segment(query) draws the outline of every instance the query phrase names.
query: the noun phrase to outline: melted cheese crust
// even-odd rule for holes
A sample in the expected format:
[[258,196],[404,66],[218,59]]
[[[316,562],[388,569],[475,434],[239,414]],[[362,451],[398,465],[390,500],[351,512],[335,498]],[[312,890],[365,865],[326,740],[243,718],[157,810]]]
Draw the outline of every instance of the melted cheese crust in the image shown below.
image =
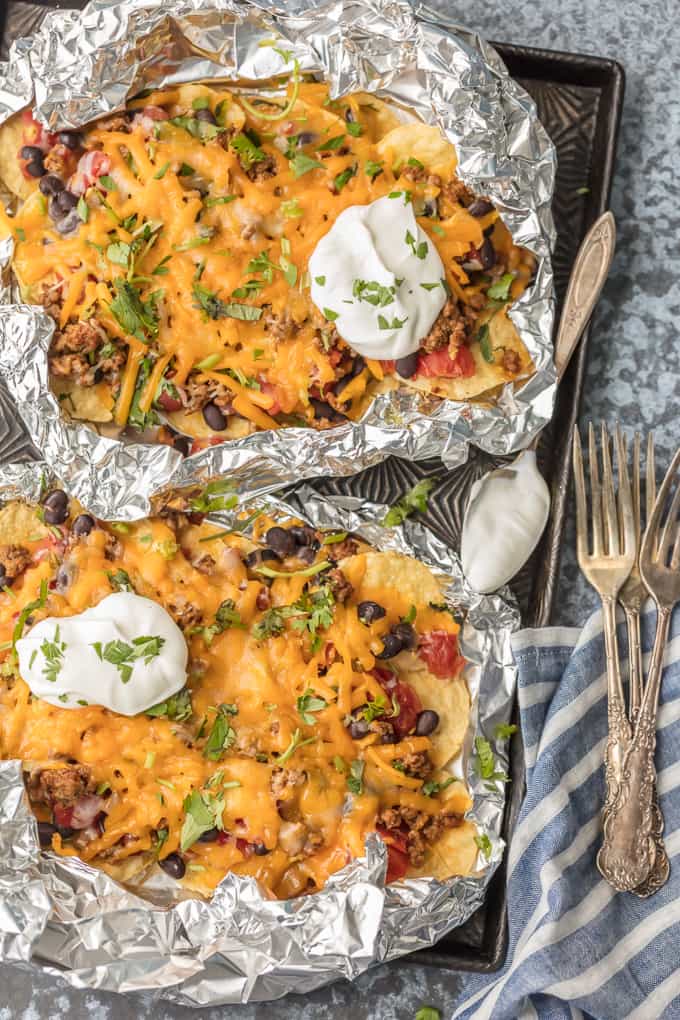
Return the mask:
[[[368,627],[357,614],[357,597],[366,567],[361,545],[342,563],[342,573],[354,590],[345,601],[331,600],[332,619],[312,631],[293,616],[264,636],[253,632],[276,612],[320,588],[326,575],[306,577],[309,566],[294,555],[273,566],[287,575],[268,581],[244,563],[245,554],[261,546],[236,533],[215,538],[215,526],[156,518],[125,526],[98,523],[88,536],[75,539],[68,523],[45,537],[28,535],[22,542],[32,561],[14,586],[0,593],[0,646],[5,654],[0,677],[0,757],[23,759],[29,773],[75,762],[88,767],[99,790],[106,790],[105,820],[99,831],[77,847],[55,833],[52,846],[60,854],[74,854],[118,877],[139,875],[157,860],[182,851],[190,886],[208,895],[228,871],[255,876],[271,895],[285,897],[321,888],[329,875],[363,852],[365,835],[375,829],[379,813],[389,807],[409,807],[436,817],[441,811],[463,815],[472,802],[461,783],[426,797],[422,780],[396,767],[407,755],[429,751],[432,737],[405,734],[396,743],[380,744],[378,731],[354,740],[347,727],[347,715],[386,694],[375,673],[376,655],[388,630],[415,610],[397,583],[370,590],[387,612]],[[30,618],[73,615],[97,603],[121,583],[122,570],[137,593],[158,601],[181,623],[189,648],[189,690],[192,712],[188,719],[123,717],[95,705],[65,711],[33,697],[12,663],[11,639],[21,610],[48,584],[48,599]],[[194,790],[223,799],[221,840],[181,847],[187,799]],[[450,613],[426,601],[415,606],[417,631],[456,634],[459,628]],[[233,741],[216,755],[206,756],[206,748],[220,705],[232,705]],[[237,615],[237,624],[206,634],[227,598]],[[71,582],[62,594],[55,589],[56,570],[66,561]],[[319,700],[304,717],[298,700],[310,692]],[[348,781],[353,765],[363,771],[359,793]],[[255,524],[261,537],[274,522],[263,517]],[[324,563],[331,545],[320,545],[315,562]],[[50,818],[44,804],[35,804],[38,818]],[[409,559],[400,558],[395,569],[408,570]],[[252,851],[257,843],[270,852],[260,856]],[[388,695],[385,719],[395,709]]]

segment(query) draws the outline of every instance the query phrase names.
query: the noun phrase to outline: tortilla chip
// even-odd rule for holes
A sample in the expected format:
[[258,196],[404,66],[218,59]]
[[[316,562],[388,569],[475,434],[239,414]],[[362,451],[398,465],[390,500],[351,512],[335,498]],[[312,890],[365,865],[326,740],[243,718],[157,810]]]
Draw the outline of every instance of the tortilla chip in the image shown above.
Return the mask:
[[426,565],[411,557],[400,553],[372,551],[350,557],[340,562],[340,566],[354,587],[357,601],[367,600],[376,589],[389,588],[399,592],[403,598],[407,612],[412,604],[419,605],[426,603],[442,601],[442,588],[432,572]]
[[470,695],[465,681],[461,676],[451,679],[440,679],[430,672],[420,658],[414,653],[402,653],[392,661],[397,665],[400,677],[411,685],[418,695],[423,706],[435,710],[439,716],[439,725],[431,735],[432,746],[430,757],[436,767],[442,767],[456,757],[460,750],[469,724],[470,712]]
[[226,89],[214,89],[206,84],[181,84],[177,90],[179,96],[177,106],[182,109],[192,106],[194,100],[206,97],[211,100],[211,105],[215,106],[219,103],[226,101],[221,113],[222,117],[221,122],[226,130],[231,129],[239,131],[243,128],[246,118],[244,111],[234,103],[229,101],[232,97],[231,92]]
[[402,117],[407,116],[397,109],[377,97],[367,93],[357,93],[355,97],[360,113],[361,124],[367,137],[374,142],[383,138],[402,123]]
[[13,116],[0,127],[0,179],[8,191],[15,197],[26,199],[37,189],[37,180],[24,178],[18,158],[18,154],[23,144],[23,125],[20,112]]
[[441,880],[445,880],[454,876],[463,876],[471,874],[474,869],[478,851],[475,841],[477,829],[473,822],[465,820],[459,827],[446,830],[438,841],[427,851],[423,865],[418,868],[410,867],[406,877],[431,877]]
[[118,862],[112,862],[105,859],[95,858],[88,862],[91,866],[100,868],[116,881],[123,884],[141,884],[148,873],[156,862],[156,854],[150,851],[144,851],[130,856]]
[[255,429],[254,425],[249,421],[236,415],[230,416],[227,427],[224,431],[217,433],[207,425],[200,411],[188,413],[182,411],[164,412],[164,418],[170,426],[178,432],[195,439],[216,437],[223,441],[242,438],[252,433]]
[[454,147],[436,126],[419,123],[400,125],[387,133],[376,146],[381,156],[390,166],[405,163],[410,159],[418,159],[430,172],[446,176],[453,174],[457,165],[457,157]]
[[52,390],[59,399],[62,407],[73,419],[87,421],[95,423],[103,423],[112,421],[113,417],[114,398],[110,386],[104,382],[91,387],[83,387],[62,379],[52,379]]
[[24,545],[31,541],[37,541],[49,535],[49,531],[47,527],[38,517],[35,506],[13,500],[0,509],[0,545]]

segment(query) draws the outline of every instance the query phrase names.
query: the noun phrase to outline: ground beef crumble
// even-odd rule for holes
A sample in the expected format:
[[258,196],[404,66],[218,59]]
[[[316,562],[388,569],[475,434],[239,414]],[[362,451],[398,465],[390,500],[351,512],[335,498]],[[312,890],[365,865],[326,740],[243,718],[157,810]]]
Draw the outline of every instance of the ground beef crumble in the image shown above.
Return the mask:
[[353,592],[353,587],[344,574],[341,569],[336,567],[330,570],[327,575],[330,588],[335,598],[338,603],[343,603],[349,599]]
[[336,563],[343,559],[357,554],[359,547],[358,541],[350,536],[341,542],[330,544],[327,548],[327,554],[328,558]]
[[59,768],[43,769],[29,780],[29,791],[33,800],[44,803],[51,807],[57,804],[64,806],[73,806],[81,797],[94,792],[94,785],[90,768],[83,765],[67,765]]
[[380,828],[397,833],[402,837],[406,834],[406,847],[410,862],[415,868],[423,865],[428,846],[435,842],[446,829],[458,827],[462,820],[460,816],[450,812],[442,812],[438,814],[429,814],[404,805],[399,805],[385,810],[378,816],[377,823]]
[[469,317],[460,307],[456,299],[452,296],[447,301],[428,334],[421,343],[421,348],[428,353],[448,347],[453,358],[459,347],[470,340],[470,322]]
[[0,565],[3,569],[6,583],[19,577],[30,564],[32,560],[31,554],[27,549],[20,545],[8,544],[10,545],[0,545]]

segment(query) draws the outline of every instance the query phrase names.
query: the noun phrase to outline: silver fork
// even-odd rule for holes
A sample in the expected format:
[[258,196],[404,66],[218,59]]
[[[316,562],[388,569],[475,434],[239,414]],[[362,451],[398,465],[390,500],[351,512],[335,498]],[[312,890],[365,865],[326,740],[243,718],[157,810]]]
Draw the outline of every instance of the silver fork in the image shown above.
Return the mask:
[[[636,539],[636,555],[633,567],[619,594],[619,601],[625,613],[628,633],[630,690],[629,699],[629,717],[634,726],[642,697],[643,681],[642,659],[640,635],[640,612],[647,594],[647,589],[641,577],[639,563],[642,540],[641,517],[641,475],[640,466],[641,438],[639,433],[635,433],[633,445],[632,473],[631,486]],[[656,496],[654,436],[650,433],[647,440],[645,483],[645,522],[650,521]]]
[[[634,731],[642,697],[644,678],[640,634],[640,612],[648,592],[640,573],[640,557],[642,542],[641,436],[635,432],[633,446],[631,486],[637,545],[635,564],[619,595],[619,602],[624,610],[627,625],[629,656],[629,718]],[[664,820],[658,804],[656,789],[654,787],[652,809],[654,816],[655,861],[651,872],[641,885],[632,890],[637,896],[646,897],[657,891],[668,879],[670,866],[663,839]],[[656,471],[653,433],[647,436],[645,479],[645,524],[651,520],[656,494]]]
[[617,597],[634,564],[636,552],[636,542],[632,502],[625,450],[620,429],[616,428],[615,443],[619,482],[617,495],[615,495],[610,450],[610,439],[604,422],[601,427],[602,465],[602,484],[600,480],[594,427],[589,425],[589,457],[592,524],[592,553],[589,548],[587,503],[582,451],[578,431],[574,429],[573,452],[577,518],[577,559],[584,574],[602,600],[607,674],[608,706],[608,739],[605,754],[605,776],[606,786],[605,813],[614,804],[618,796],[624,756],[631,739],[631,727],[626,713],[617,644],[615,614]]
[[605,821],[603,846],[598,856],[598,866],[607,868],[612,877],[607,879],[619,890],[636,890],[654,870],[657,851],[655,836],[656,821],[653,800],[656,781],[654,758],[656,743],[656,721],[664,655],[672,609],[680,599],[680,483],[677,488],[662,528],[661,522],[680,463],[680,450],[678,450],[663,482],[644,535],[640,557],[641,576],[657,606],[657,627],[648,675],[631,743],[624,757],[619,796]]

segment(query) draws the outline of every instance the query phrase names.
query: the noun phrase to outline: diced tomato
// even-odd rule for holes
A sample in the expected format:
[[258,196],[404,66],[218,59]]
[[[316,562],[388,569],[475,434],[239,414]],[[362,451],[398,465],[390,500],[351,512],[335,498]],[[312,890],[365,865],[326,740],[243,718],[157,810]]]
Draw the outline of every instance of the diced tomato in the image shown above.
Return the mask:
[[433,674],[442,679],[454,678],[464,664],[465,660],[460,654],[457,635],[441,630],[435,630],[420,635],[418,653]]
[[109,156],[98,150],[90,150],[82,155],[78,163],[75,173],[69,183],[70,190],[81,195],[101,177],[108,174],[111,168],[111,161]]
[[166,412],[180,411],[183,405],[179,397],[173,397],[169,391],[164,390],[157,396],[156,403],[159,404]]
[[[64,538],[58,539],[54,533],[50,532],[47,536],[40,540],[35,546],[33,552],[33,562],[40,562],[52,553],[56,552],[60,554],[64,552],[66,543]],[[64,534],[63,529],[59,529],[62,535]]]
[[194,439],[190,448],[189,454],[192,455],[207,449],[208,447],[218,445],[224,441],[223,439],[217,436]]
[[269,415],[277,415],[282,409],[278,393],[278,389],[276,385],[266,381],[261,381],[261,391],[269,396],[271,396],[273,400],[272,406],[266,409]]
[[343,356],[343,352],[337,348],[332,348],[328,353],[328,359],[332,367],[336,367],[341,361]]
[[399,880],[405,876],[409,865],[409,859],[407,854],[393,845],[387,845],[388,861],[386,879],[386,883],[390,883]]
[[54,823],[60,828],[72,828],[72,824],[74,810],[73,806],[67,807],[60,805],[56,805],[53,810]]
[[237,849],[243,854],[246,859],[250,858],[254,853],[255,848],[253,843],[251,843],[244,838],[238,837],[236,840]]
[[22,113],[21,117],[22,121],[22,135],[24,144],[39,147],[46,153],[58,140],[58,134],[47,131],[40,122],[33,117],[32,109],[25,109]]
[[408,683],[398,680],[395,674],[379,668],[373,669],[373,674],[383,688],[390,699],[394,696],[399,706],[399,714],[394,717],[390,716],[390,721],[397,735],[402,738],[414,728],[418,714],[422,711],[422,704],[416,692]]
[[417,375],[424,376],[429,378],[438,377],[452,378],[473,376],[475,372],[475,365],[473,357],[468,347],[462,345],[458,349],[455,359],[450,356],[447,348],[427,353],[420,353],[418,361]]
[[380,363],[384,371],[389,374],[395,372],[396,360],[381,360]]
[[155,105],[146,105],[142,111],[142,115],[149,117],[153,120],[158,121],[169,119],[169,113],[162,107]]

